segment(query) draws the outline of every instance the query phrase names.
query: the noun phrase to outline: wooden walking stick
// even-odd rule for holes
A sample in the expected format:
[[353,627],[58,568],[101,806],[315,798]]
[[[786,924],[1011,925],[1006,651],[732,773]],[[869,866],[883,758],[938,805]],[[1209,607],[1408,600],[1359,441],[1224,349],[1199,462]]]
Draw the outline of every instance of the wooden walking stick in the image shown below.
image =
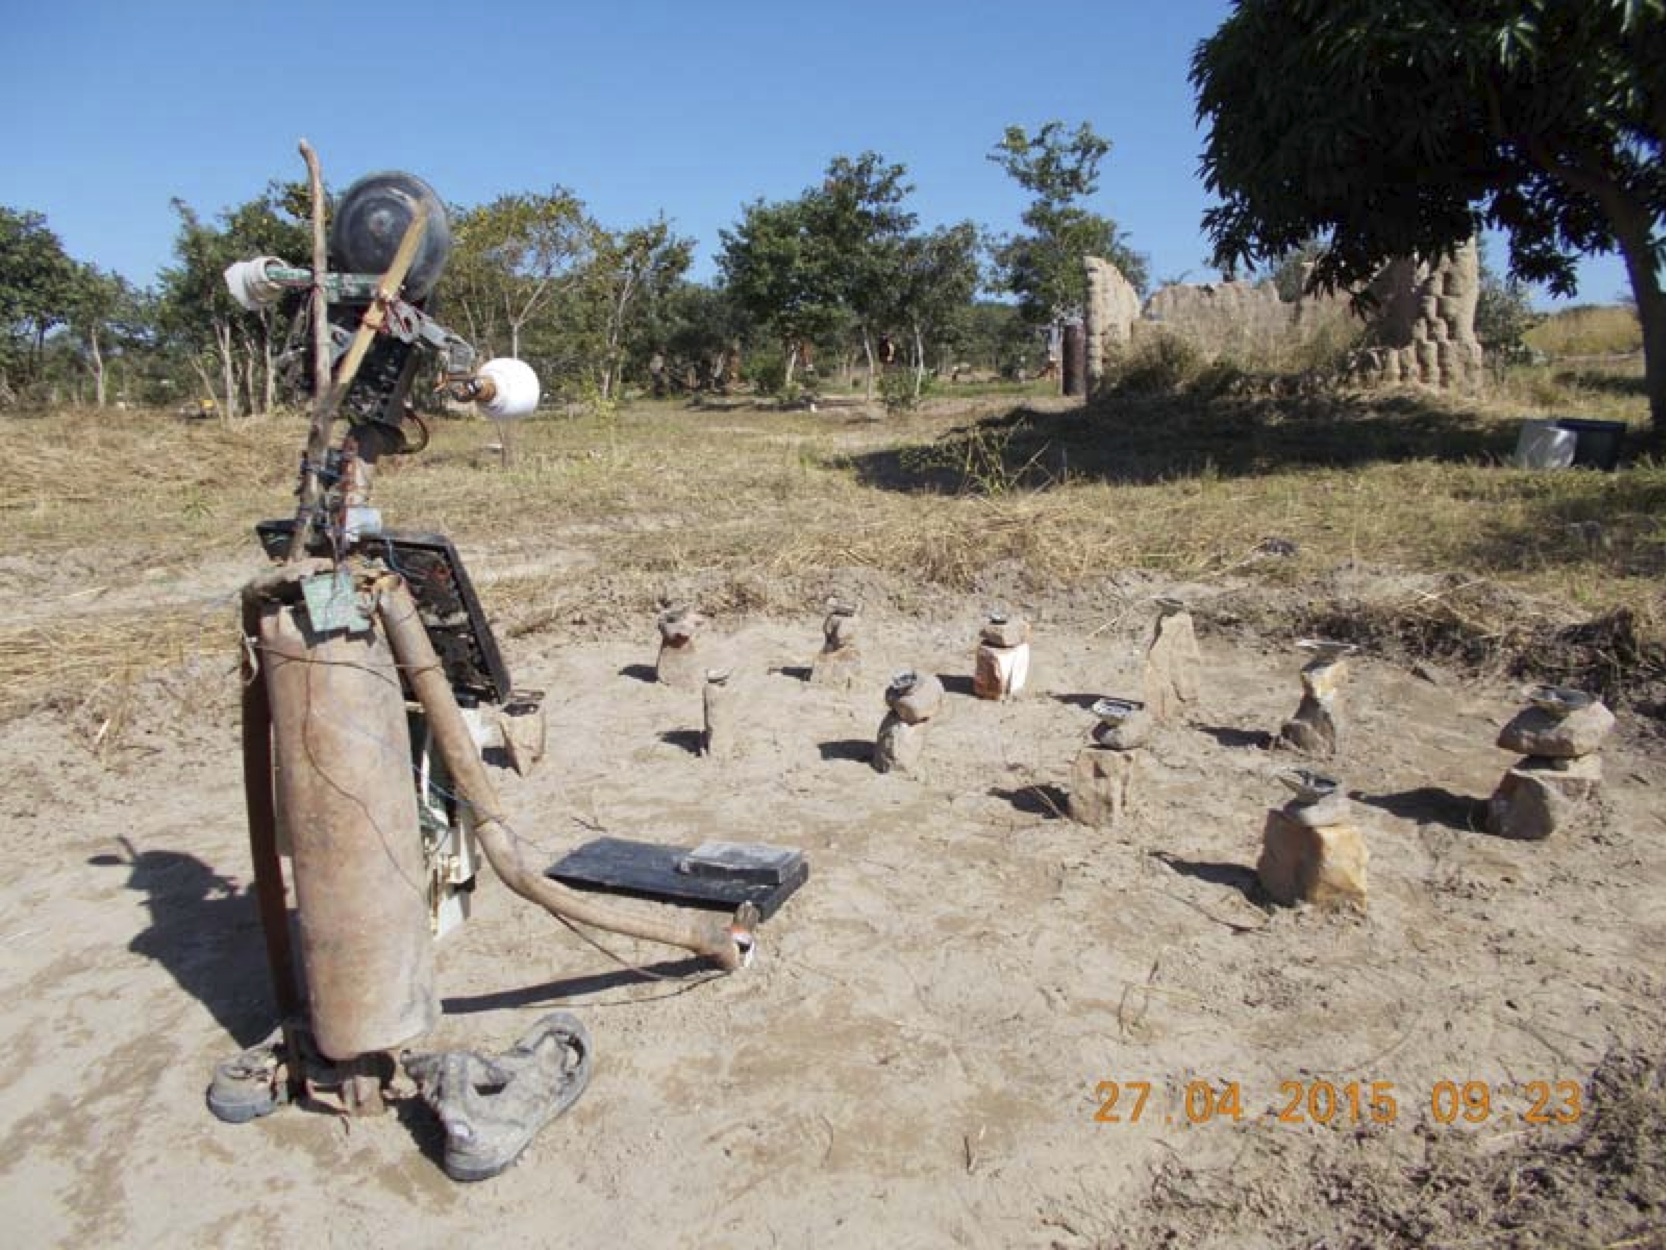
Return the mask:
[[[316,397],[310,425],[297,518],[287,555],[291,561],[305,557],[313,532],[315,513],[324,489],[320,472],[327,454],[332,424],[342,402],[376,336],[386,321],[388,303],[398,294],[423,242],[429,215],[428,204],[419,201],[391,263],[378,286],[332,382],[326,387],[323,383],[328,376],[328,330],[322,310],[325,303],[323,262],[320,258],[322,231],[322,180],[314,173],[313,233],[315,258],[313,298],[314,317]],[[317,157],[304,142],[302,148],[311,172],[316,170]]]

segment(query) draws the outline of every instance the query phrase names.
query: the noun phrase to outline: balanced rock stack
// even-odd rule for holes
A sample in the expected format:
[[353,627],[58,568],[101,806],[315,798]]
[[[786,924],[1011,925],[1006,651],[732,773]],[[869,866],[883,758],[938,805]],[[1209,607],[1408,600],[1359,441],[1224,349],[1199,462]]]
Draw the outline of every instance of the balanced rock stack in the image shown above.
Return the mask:
[[1324,908],[1352,907],[1363,910],[1366,904],[1368,849],[1360,830],[1352,823],[1352,809],[1339,781],[1304,770],[1293,770],[1279,778],[1296,796],[1282,808],[1268,810],[1257,874],[1263,888],[1276,901],[1287,906],[1303,901]]
[[1296,646],[1314,657],[1302,670],[1300,675],[1304,693],[1295,715],[1280,728],[1279,743],[1315,757],[1329,758],[1337,754],[1342,736],[1340,692],[1348,674],[1347,657],[1357,649],[1352,644],[1310,639],[1299,641]]
[[941,681],[933,675],[904,670],[893,677],[885,692],[888,711],[878,730],[872,761],[875,770],[882,773],[895,772],[915,778],[924,778],[923,756],[928,723],[941,706],[945,692]]
[[721,760],[731,758],[736,754],[737,740],[737,712],[735,690],[729,669],[708,669],[705,674],[705,683],[703,689],[703,727],[702,746],[705,757]]
[[1186,705],[1197,702],[1199,654],[1192,617],[1180,600],[1162,597],[1155,600],[1160,610],[1146,654],[1143,668],[1142,689],[1147,715],[1156,722],[1167,723],[1179,716]]
[[1092,710],[1098,718],[1089,744],[1082,749],[1074,762],[1067,806],[1072,821],[1100,829],[1113,826],[1128,812],[1142,767],[1143,748],[1150,736],[1152,722],[1143,702],[1105,697],[1093,703]]
[[980,631],[980,641],[976,652],[973,688],[976,697],[989,700],[1006,700],[1021,693],[1027,681],[1030,658],[1030,624],[1024,619],[997,612],[991,613]]
[[1487,831],[1510,839],[1542,840],[1566,823],[1579,807],[1599,791],[1602,781],[1601,745],[1616,721],[1611,711],[1593,695],[1573,689],[1539,686],[1526,692],[1530,705],[1517,714],[1501,731],[1496,745],[1519,753],[1524,757],[1506,773],[1486,806]]
[[699,689],[704,683],[705,670],[700,658],[697,635],[706,619],[692,608],[685,606],[671,608],[661,614],[657,621],[661,640],[656,666],[656,680],[662,684],[685,689]]
[[824,644],[812,664],[810,679],[812,683],[848,690],[858,677],[860,670],[860,653],[856,643],[860,604],[831,598],[823,624]]

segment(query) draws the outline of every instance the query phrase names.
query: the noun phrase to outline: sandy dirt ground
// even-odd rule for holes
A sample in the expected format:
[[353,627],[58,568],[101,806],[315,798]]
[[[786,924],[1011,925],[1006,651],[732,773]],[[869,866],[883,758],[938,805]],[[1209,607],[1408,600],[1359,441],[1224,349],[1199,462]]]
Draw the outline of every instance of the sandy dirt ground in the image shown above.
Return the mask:
[[[1626,712],[1607,747],[1603,796],[1549,842],[1510,843],[1471,828],[1472,810],[1513,760],[1493,739],[1521,702],[1514,686],[1418,676],[1382,657],[1361,656],[1347,691],[1348,745],[1336,764],[1370,844],[1370,907],[1362,917],[1271,906],[1253,874],[1265,812],[1286,798],[1263,738],[1296,708],[1299,653],[1205,628],[1199,703],[1154,739],[1135,811],[1115,830],[1086,829],[1060,815],[1094,695],[1136,693],[1158,585],[1121,577],[1053,598],[1010,600],[1036,624],[1031,689],[1008,705],[970,697],[973,641],[987,597],[912,595],[874,583],[839,586],[866,597],[864,682],[848,692],[806,682],[821,616],[715,619],[705,645],[734,664],[746,721],[739,758],[721,763],[696,754],[700,695],[653,684],[654,623],[589,639],[535,633],[504,643],[518,685],[548,690],[549,757],[527,778],[498,774],[517,832],[547,860],[598,834],[691,845],[713,837],[803,848],[810,882],[767,923],[753,968],[714,978],[665,949],[604,936],[605,955],[484,876],[471,921],[437,948],[443,1019],[424,1046],[501,1050],[554,1007],[579,1013],[598,1049],[591,1087],[502,1177],[460,1186],[441,1172],[442,1130],[414,1097],[379,1119],[349,1119],[293,1107],[244,1126],[218,1123],[203,1104],[212,1065],[265,1036],[275,1021],[252,897],[238,757],[235,655],[223,598],[257,567],[252,554],[194,580],[212,645],[141,687],[120,742],[101,742],[71,705],[0,725],[7,874],[0,888],[0,1243],[18,1246],[1065,1246],[1660,1245],[1664,931],[1663,768],[1660,727]],[[950,694],[929,735],[927,780],[877,775],[868,763],[888,674],[906,666],[942,674]],[[1326,1126],[1277,1115],[1317,1083],[1391,1083],[1393,1123],[1342,1110]],[[1441,1083],[1486,1082],[1492,1103],[1484,1124],[1437,1124],[1431,1096]],[[1578,1082],[1571,1124],[1528,1125],[1535,1083]],[[1190,1082],[1240,1089],[1243,1116],[1187,1121]],[[1139,1122],[1098,1122],[1108,1083],[1151,1085]],[[50,618],[39,595],[7,592],[21,610]]]

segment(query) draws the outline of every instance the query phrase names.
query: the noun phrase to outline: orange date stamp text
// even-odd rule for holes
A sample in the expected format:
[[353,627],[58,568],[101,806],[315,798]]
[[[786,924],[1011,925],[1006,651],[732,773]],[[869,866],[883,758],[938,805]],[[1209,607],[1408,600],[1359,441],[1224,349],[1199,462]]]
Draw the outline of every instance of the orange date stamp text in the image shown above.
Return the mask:
[[1497,1085],[1481,1080],[1438,1080],[1427,1086],[1400,1087],[1389,1081],[1305,1079],[1279,1082],[1275,1099],[1262,1111],[1248,1106],[1240,1081],[1189,1080],[1176,1092],[1148,1080],[1101,1080],[1094,1086],[1095,1124],[1133,1124],[1149,1122],[1194,1127],[1215,1121],[1394,1126],[1405,1111],[1414,1121],[1424,1113],[1436,1125],[1524,1124],[1534,1126],[1577,1124],[1586,1112],[1582,1083],[1571,1080],[1537,1080]]

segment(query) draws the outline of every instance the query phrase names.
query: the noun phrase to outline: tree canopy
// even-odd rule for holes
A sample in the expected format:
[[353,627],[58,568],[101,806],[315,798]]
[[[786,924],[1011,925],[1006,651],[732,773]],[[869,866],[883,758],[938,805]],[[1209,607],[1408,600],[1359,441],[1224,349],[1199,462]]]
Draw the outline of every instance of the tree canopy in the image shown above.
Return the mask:
[[1228,20],[1195,50],[1191,68],[1199,119],[1210,128],[1201,164],[1207,188],[1222,200],[1204,215],[1218,265],[1228,270],[1273,262],[1317,236],[1326,241],[1309,281],[1317,288],[1359,287],[1390,257],[1445,254],[1486,226],[1508,236],[1511,276],[1572,295],[1579,255],[1619,251],[1625,260],[1643,325],[1649,398],[1658,430],[1662,420],[1662,240],[1664,37],[1662,0],[1605,0],[1540,4],[1511,0],[1240,0]]
[[[177,198],[171,203],[180,221],[174,249],[178,263],[162,272],[161,328],[180,352],[188,354],[205,397],[217,394],[227,414],[269,410],[276,401],[280,353],[286,318],[278,307],[247,311],[232,298],[223,280],[224,269],[235,261],[271,254],[295,263],[310,263],[311,247],[308,227],[294,211],[299,202],[294,185],[274,181],[256,198],[219,213],[213,221],[205,221],[193,207]],[[210,376],[209,364],[214,365],[217,381]]]
[[0,391],[8,386],[7,379],[27,382],[38,366],[41,350],[48,331],[69,319],[75,295],[76,267],[41,213],[0,207]]
[[789,380],[802,343],[848,330],[867,361],[870,388],[874,379],[877,336],[892,330],[921,330],[944,319],[925,304],[941,300],[969,265],[976,277],[976,253],[952,264],[944,254],[950,240],[976,247],[965,233],[922,237],[916,234],[917,216],[904,205],[913,188],[904,181],[906,170],[871,151],[854,158],[839,156],[831,159],[821,183],[789,201],[749,204],[735,230],[722,232],[718,267],[732,302],[786,347]]
[[1061,122],[1049,121],[1033,137],[1020,126],[1010,126],[987,158],[999,165],[1034,198],[1020,216],[1026,232],[997,241],[993,256],[1005,287],[1017,297],[1022,316],[1034,325],[1045,324],[1083,312],[1087,293],[1083,257],[1093,255],[1113,261],[1138,291],[1147,285],[1147,262],[1128,248],[1113,219],[1092,212],[1083,205],[1098,190],[1098,166],[1112,146],[1085,122],[1069,134]]
[[529,325],[552,304],[563,287],[575,283],[592,250],[592,227],[581,202],[571,191],[557,186],[547,193],[510,193],[480,207],[452,212],[454,247],[440,290],[443,301],[462,310],[468,337],[487,355],[502,351],[515,358],[522,357],[522,338]]

